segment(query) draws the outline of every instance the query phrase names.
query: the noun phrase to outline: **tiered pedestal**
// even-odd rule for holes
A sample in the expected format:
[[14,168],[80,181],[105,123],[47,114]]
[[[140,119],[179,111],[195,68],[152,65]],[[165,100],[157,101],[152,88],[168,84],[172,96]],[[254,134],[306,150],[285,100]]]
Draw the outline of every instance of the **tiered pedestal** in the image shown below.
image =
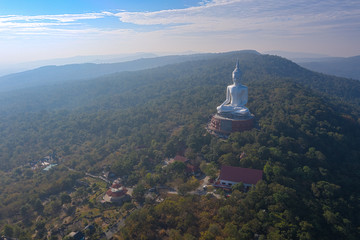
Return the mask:
[[250,114],[252,115],[242,117],[231,115],[223,115],[215,114],[211,119],[210,123],[208,125],[208,130],[212,131],[217,134],[226,135],[228,135],[233,132],[240,132],[250,130],[254,127],[254,115]]

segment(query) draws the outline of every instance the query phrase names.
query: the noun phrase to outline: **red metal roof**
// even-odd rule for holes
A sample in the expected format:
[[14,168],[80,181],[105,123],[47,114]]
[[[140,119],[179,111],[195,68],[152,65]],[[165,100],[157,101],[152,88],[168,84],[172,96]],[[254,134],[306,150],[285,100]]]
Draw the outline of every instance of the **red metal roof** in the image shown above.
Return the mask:
[[123,196],[127,193],[127,189],[123,189],[122,191],[112,192],[110,188],[106,193],[108,196],[115,197],[119,197]]
[[263,171],[254,169],[236,167],[228,166],[222,166],[219,179],[220,181],[222,180],[236,182],[242,182],[246,184],[256,184],[260,179],[261,181],[262,177]]
[[176,155],[174,159],[174,161],[179,161],[184,163],[188,161],[188,159],[186,157],[178,155]]
[[122,185],[118,183],[113,183],[115,184],[112,184],[111,188],[115,188],[115,189],[123,187],[122,186]]

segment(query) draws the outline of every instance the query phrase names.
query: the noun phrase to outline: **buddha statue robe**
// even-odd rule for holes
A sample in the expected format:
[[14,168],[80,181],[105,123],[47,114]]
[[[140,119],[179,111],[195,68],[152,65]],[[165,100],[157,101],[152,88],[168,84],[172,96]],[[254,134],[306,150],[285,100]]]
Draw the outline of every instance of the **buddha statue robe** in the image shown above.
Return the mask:
[[236,67],[232,74],[233,84],[228,86],[227,87],[226,95],[226,99],[221,105],[217,107],[217,110],[218,114],[230,114],[238,116],[246,116],[250,115],[250,111],[245,106],[248,100],[248,88],[240,83],[241,73],[240,69],[239,68],[239,62],[237,62]]

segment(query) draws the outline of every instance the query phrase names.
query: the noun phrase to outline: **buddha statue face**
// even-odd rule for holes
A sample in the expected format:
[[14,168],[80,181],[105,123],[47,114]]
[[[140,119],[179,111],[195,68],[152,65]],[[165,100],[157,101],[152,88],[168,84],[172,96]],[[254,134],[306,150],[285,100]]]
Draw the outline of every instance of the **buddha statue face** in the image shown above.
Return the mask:
[[235,85],[239,85],[240,84],[241,72],[239,71],[234,71],[232,75],[233,81]]
[[239,85],[241,84],[241,80],[240,82],[242,74],[238,65],[240,64],[237,63],[236,67],[232,74],[232,78],[235,85]]

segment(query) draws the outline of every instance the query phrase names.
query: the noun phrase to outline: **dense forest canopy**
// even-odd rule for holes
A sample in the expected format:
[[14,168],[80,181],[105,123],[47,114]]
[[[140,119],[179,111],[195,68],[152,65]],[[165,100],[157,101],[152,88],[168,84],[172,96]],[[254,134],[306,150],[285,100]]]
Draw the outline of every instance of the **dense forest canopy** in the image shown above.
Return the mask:
[[[2,171],[0,182],[0,225],[14,230],[24,228],[17,234],[26,237],[37,227],[37,216],[41,216],[42,221],[54,221],[57,211],[64,211],[67,203],[63,202],[63,208],[59,207],[60,195],[71,190],[76,180],[83,178],[85,172],[96,174],[109,166],[118,176],[127,176],[127,184],[134,186],[138,193],[147,188],[177,182],[184,186],[191,185],[192,180],[183,175],[181,166],[163,169],[162,164],[164,159],[185,151],[185,155],[206,172],[211,172],[209,166],[216,170],[222,165],[228,165],[259,169],[264,171],[264,179],[246,194],[235,189],[230,198],[213,199],[209,197],[189,195],[184,190],[182,195],[168,198],[158,204],[148,202],[129,216],[119,237],[127,239],[149,238],[192,239],[254,239],[254,235],[262,239],[357,239],[360,235],[359,201],[360,117],[360,89],[358,81],[323,75],[306,70],[283,58],[246,52],[222,53],[206,60],[186,62],[137,72],[124,72],[86,81],[10,92],[0,95],[0,138],[0,164]],[[205,128],[210,116],[224,99],[226,85],[231,84],[231,73],[238,57],[243,75],[243,81],[249,88],[248,108],[256,115],[257,127],[250,131],[231,134],[227,140],[220,139],[207,133]],[[60,166],[49,173],[32,172],[27,165],[30,161],[38,159],[55,151],[61,160]],[[27,222],[18,210],[30,201],[27,211],[33,212]],[[90,200],[90,208],[103,209]],[[41,213],[42,204],[50,211],[46,214]],[[83,192],[76,195],[81,199],[86,198],[87,194]],[[87,192],[96,192],[96,186],[92,186]],[[42,228],[51,229],[49,223]],[[136,201],[142,201],[140,193]],[[246,157],[239,157],[245,151]]]

